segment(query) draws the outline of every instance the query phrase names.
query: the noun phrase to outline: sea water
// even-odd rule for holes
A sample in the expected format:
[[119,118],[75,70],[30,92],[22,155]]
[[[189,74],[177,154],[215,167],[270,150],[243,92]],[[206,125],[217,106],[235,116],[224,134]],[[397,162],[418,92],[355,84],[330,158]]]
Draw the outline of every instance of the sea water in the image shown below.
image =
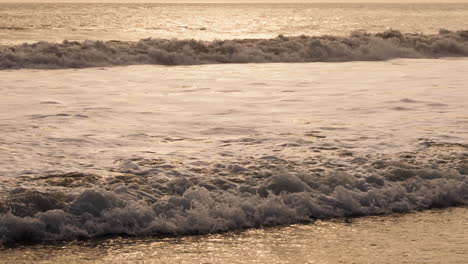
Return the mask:
[[439,29],[466,30],[468,26],[468,4],[399,4],[325,3],[303,4],[137,4],[133,3],[111,4],[92,4],[88,3],[76,4],[37,4],[5,3],[0,5],[0,35],[2,43],[19,44],[25,42],[49,41],[58,42],[65,40],[131,40],[136,41],[144,38],[187,39],[221,40],[239,38],[272,38],[280,34],[289,35],[348,35],[353,31],[364,30],[368,32],[376,33],[391,29],[399,30],[408,33],[437,33]]
[[[279,237],[286,239],[278,260],[263,248],[250,257],[280,263],[297,262],[301,252],[337,247],[341,253],[340,243],[354,243],[359,238],[385,248],[365,232],[372,230],[389,230],[385,237],[394,242],[401,232],[424,237],[415,252],[405,253],[404,247],[416,247],[413,240],[405,240],[389,254],[379,254],[382,261],[389,263],[405,254],[415,261],[437,262],[442,254],[454,263],[461,263],[467,254],[460,245],[466,243],[466,209],[427,212],[399,217],[373,217],[355,222],[350,217],[412,212],[439,207],[466,206],[468,202],[468,90],[468,46],[466,5],[387,5],[344,4],[270,5],[92,5],[0,4],[0,31],[3,37],[0,49],[0,128],[2,132],[0,139],[0,241],[6,246],[12,243],[65,241],[123,235],[138,239],[91,240],[105,250],[118,248],[110,257],[99,261],[126,262],[126,258],[112,258],[126,252],[145,255],[135,261],[150,263],[157,261],[146,254],[159,251],[152,245],[165,237],[176,236],[190,252],[199,252],[199,261],[217,262],[204,256],[220,256],[219,261],[234,261],[222,254],[235,252],[238,242],[256,232],[266,232],[264,236],[254,238],[255,244],[269,246]],[[2,260],[44,261],[58,247],[36,246],[1,250]],[[349,257],[330,259],[317,253],[304,254],[300,260],[312,263],[334,263],[351,259],[361,263],[374,260],[348,248]],[[177,242],[164,244],[165,254],[181,257],[178,262],[190,262],[193,256],[180,254]],[[85,241],[63,245],[75,254],[88,254]],[[348,227],[359,231],[358,235],[341,239],[326,239],[339,236]],[[220,246],[195,242],[190,239],[210,240],[214,237],[233,251]],[[265,226],[306,224],[277,229],[257,229]],[[424,251],[437,246],[441,254],[430,254]],[[420,221],[431,223],[430,228],[421,228]],[[339,223],[323,221],[327,219],[341,219]],[[311,240],[320,245],[311,250]],[[143,30],[158,25],[163,29]],[[67,252],[62,260],[71,261]],[[204,247],[197,251],[190,247]]]

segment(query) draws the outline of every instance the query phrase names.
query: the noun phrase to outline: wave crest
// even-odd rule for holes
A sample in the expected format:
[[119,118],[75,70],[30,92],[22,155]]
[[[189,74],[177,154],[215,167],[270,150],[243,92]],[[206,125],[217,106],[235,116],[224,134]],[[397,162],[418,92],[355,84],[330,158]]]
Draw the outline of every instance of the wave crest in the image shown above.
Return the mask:
[[348,37],[326,36],[315,37],[311,36],[304,36],[287,37],[280,34],[277,38],[267,39],[244,39],[203,41],[189,40],[143,39],[137,42],[107,41],[86,41],[82,42],[68,41],[61,43],[54,43],[42,42],[12,46],[0,46],[0,69],[36,68],[41,69],[76,68],[127,65],[149,64],[162,65],[187,65],[229,63],[261,63],[284,62],[329,62],[386,60],[396,58],[430,58],[464,56],[468,56],[468,31],[461,31],[453,32],[446,30],[440,30],[439,34],[429,35],[404,33],[394,30],[390,30],[382,33],[373,34],[362,32],[354,32]]
[[[359,166],[355,157],[349,157],[350,165],[340,166],[326,171],[284,160],[264,160],[252,161],[252,166],[241,171],[232,171],[232,165],[208,167],[196,170],[201,175],[193,175],[178,173],[174,176],[158,173],[141,174],[127,169],[124,182],[117,182],[123,177],[107,178],[101,186],[97,180],[94,187],[45,186],[41,189],[37,186],[12,190],[0,200],[0,243],[32,241],[65,240],[115,234],[138,235],[183,235],[200,234],[271,225],[279,225],[337,217],[348,217],[385,214],[395,212],[408,212],[424,209],[468,204],[468,178],[467,147],[461,147],[456,151],[448,146],[442,155],[440,149],[423,151],[392,157],[368,157],[366,163],[360,162],[365,158],[359,158]],[[434,155],[445,163],[432,164]],[[140,165],[153,163],[141,160]],[[174,173],[173,169],[167,173]]]

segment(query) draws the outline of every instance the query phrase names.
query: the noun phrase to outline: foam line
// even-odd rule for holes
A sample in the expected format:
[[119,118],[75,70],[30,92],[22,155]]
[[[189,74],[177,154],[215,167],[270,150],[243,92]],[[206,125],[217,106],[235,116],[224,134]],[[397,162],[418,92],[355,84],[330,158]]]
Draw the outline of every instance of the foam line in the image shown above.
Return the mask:
[[124,65],[152,64],[157,65],[188,65],[230,63],[320,62],[367,61],[375,61],[399,58],[431,58],[468,56],[468,31],[460,31],[454,32],[442,30],[437,35],[430,35],[403,33],[394,30],[381,33],[371,34],[363,32],[354,32],[349,37],[326,36],[303,36],[287,37],[281,35],[272,39],[242,39],[205,41],[189,40],[143,39],[137,42],[107,41],[86,41],[82,42],[68,41],[61,43],[54,43],[42,42],[12,46],[0,46],[0,69],[19,69],[24,68],[47,69],[101,67]]

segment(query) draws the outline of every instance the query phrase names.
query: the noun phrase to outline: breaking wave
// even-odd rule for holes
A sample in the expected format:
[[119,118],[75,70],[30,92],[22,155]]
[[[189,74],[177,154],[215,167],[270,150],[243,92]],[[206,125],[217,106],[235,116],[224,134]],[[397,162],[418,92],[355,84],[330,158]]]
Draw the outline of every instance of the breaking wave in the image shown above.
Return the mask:
[[[75,172],[61,175],[50,175],[38,178],[33,186],[13,189],[0,200],[0,243],[32,241],[69,240],[115,234],[140,235],[186,235],[228,231],[236,229],[295,223],[317,219],[385,214],[395,212],[408,212],[431,208],[468,204],[468,146],[433,145],[424,150],[392,156],[361,156],[342,154],[342,161],[331,160],[305,159],[301,162],[288,161],[278,157],[266,156],[259,159],[228,164],[216,163],[201,167],[196,167],[178,162],[172,164],[163,160],[127,160],[121,162],[118,176],[99,179],[98,175]],[[42,187],[38,186],[40,181],[47,183]],[[76,186],[78,182],[83,186]]]
[[329,62],[386,60],[396,58],[430,58],[468,56],[468,31],[461,31],[453,32],[446,30],[440,30],[439,34],[434,35],[412,34],[391,30],[381,33],[373,34],[362,32],[354,32],[349,37],[323,36],[318,37],[306,36],[287,37],[282,35],[272,39],[240,39],[207,41],[185,40],[145,39],[135,42],[109,41],[86,41],[82,42],[68,41],[61,43],[54,43],[42,42],[12,46],[0,46],[0,69],[15,69],[26,68],[49,69],[145,64],[168,65],[186,65],[228,63],[262,63],[285,62]]

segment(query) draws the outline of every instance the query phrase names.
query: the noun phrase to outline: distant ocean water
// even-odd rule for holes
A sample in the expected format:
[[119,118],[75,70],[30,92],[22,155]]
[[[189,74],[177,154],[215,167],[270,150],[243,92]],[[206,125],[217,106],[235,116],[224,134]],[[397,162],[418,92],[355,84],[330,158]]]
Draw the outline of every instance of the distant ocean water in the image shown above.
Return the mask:
[[[0,155],[0,243],[72,240],[113,235],[148,236],[194,235],[336,218],[402,213],[468,204],[468,85],[468,5],[460,4],[191,4],[0,4]],[[467,210],[461,210],[456,216],[462,221]]]
[[280,34],[287,35],[303,35],[317,36],[321,35],[346,36],[353,31],[364,30],[371,33],[381,32],[392,29],[407,33],[435,34],[441,29],[455,31],[468,29],[468,4],[0,4],[0,43],[5,44],[13,44],[42,41],[61,42],[65,40],[113,40],[134,41],[146,38],[221,40],[239,38],[273,38]]

